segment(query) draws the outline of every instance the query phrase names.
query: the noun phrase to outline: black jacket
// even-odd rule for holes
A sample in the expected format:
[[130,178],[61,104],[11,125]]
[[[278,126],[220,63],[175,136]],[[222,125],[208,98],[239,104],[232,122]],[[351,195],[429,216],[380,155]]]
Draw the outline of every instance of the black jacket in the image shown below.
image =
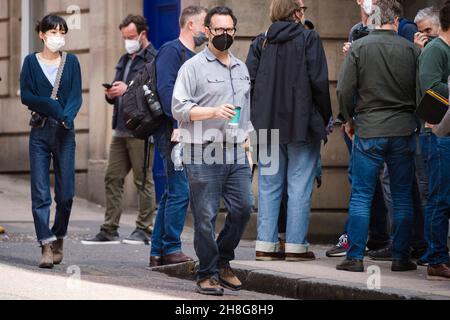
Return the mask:
[[267,129],[278,129],[280,133],[280,143],[285,144],[300,142],[308,142],[314,139],[326,139],[326,127],[332,117],[332,113],[329,86],[327,61],[320,37],[315,31],[305,29],[303,25],[292,22],[276,22],[268,29],[267,36],[263,34],[257,37],[251,46],[247,62],[251,79],[254,84],[251,120],[256,130]]
[[[157,53],[156,49],[150,43],[148,47],[140,51],[136,56],[131,66],[130,71],[126,80],[125,83],[129,84],[137,75],[143,68],[146,63],[152,63],[156,57]],[[120,59],[116,68],[116,73],[113,82],[122,81],[127,63],[130,58],[130,54],[124,54]],[[114,105],[113,121],[112,125],[114,130],[117,128],[117,124],[119,111],[119,99],[117,98],[111,100],[106,97],[107,102]]]

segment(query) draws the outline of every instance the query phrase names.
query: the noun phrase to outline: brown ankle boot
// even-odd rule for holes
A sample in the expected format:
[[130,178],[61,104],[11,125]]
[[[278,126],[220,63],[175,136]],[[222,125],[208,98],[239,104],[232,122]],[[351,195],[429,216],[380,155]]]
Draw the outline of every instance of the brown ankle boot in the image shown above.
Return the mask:
[[62,239],[58,239],[57,241],[53,242],[52,248],[53,254],[53,263],[56,265],[60,265],[63,260],[64,255],[63,254],[63,244],[64,240]]
[[42,257],[40,261],[39,268],[48,269],[50,269],[54,267],[53,258],[52,246],[49,244],[42,246]]

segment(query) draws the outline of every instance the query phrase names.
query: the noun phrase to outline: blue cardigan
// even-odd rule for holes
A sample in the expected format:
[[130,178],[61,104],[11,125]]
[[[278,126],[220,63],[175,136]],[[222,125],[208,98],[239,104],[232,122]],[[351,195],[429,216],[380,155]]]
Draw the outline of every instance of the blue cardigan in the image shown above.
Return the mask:
[[76,56],[72,54],[68,54],[59,89],[57,101],[50,99],[53,87],[42,70],[35,53],[26,56],[22,69],[20,78],[21,96],[22,103],[27,106],[29,110],[54,119],[60,122],[65,122],[69,128],[74,129],[73,123],[82,105],[82,88],[81,71],[79,62]]

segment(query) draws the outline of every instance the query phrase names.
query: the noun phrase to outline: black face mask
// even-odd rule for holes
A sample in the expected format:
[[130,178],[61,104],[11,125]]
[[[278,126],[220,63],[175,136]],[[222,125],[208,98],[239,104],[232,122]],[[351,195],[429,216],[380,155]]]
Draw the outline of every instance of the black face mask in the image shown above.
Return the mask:
[[223,34],[219,36],[215,36],[212,41],[212,43],[216,49],[222,52],[228,50],[232,45],[234,41],[233,37],[229,35],[226,33]]

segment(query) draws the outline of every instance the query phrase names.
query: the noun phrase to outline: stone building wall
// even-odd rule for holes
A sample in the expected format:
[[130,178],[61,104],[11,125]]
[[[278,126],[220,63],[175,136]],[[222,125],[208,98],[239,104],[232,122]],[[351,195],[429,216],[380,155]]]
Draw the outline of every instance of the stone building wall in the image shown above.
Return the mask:
[[[78,5],[81,10],[81,29],[69,31],[66,49],[78,55],[82,66],[84,103],[77,121],[77,195],[103,205],[104,202],[104,178],[112,130],[111,125],[112,108],[106,104],[101,83],[110,82],[114,75],[114,68],[123,50],[123,42],[117,27],[123,17],[129,13],[142,13],[143,0],[47,0],[45,11],[58,13],[67,17],[66,9],[71,5]],[[28,147],[28,129],[29,113],[20,103],[18,96],[18,82],[21,63],[21,21],[29,17],[22,17],[21,0],[0,0],[0,76],[3,80],[0,84],[0,173],[12,174],[26,177],[29,172]],[[322,188],[314,193],[314,201],[313,228],[316,235],[339,233],[346,217],[350,188],[347,177],[348,153],[340,134],[337,130],[323,150],[324,184]],[[354,0],[305,0],[305,5],[309,7],[306,17],[314,22],[323,40],[329,64],[330,89],[335,115],[338,108],[335,94],[337,77],[343,60],[341,49],[351,26],[359,20],[359,10]],[[208,7],[216,5],[226,5],[234,9],[239,21],[237,42],[232,51],[240,58],[245,60],[251,40],[258,34],[266,30],[270,24],[268,17],[270,0],[182,0],[182,7],[192,4],[199,4]],[[418,9],[433,4],[442,4],[444,0],[403,0],[406,9],[405,15],[412,19]],[[136,204],[136,190],[132,183],[132,179],[128,178],[126,185],[126,206],[132,209]]]

